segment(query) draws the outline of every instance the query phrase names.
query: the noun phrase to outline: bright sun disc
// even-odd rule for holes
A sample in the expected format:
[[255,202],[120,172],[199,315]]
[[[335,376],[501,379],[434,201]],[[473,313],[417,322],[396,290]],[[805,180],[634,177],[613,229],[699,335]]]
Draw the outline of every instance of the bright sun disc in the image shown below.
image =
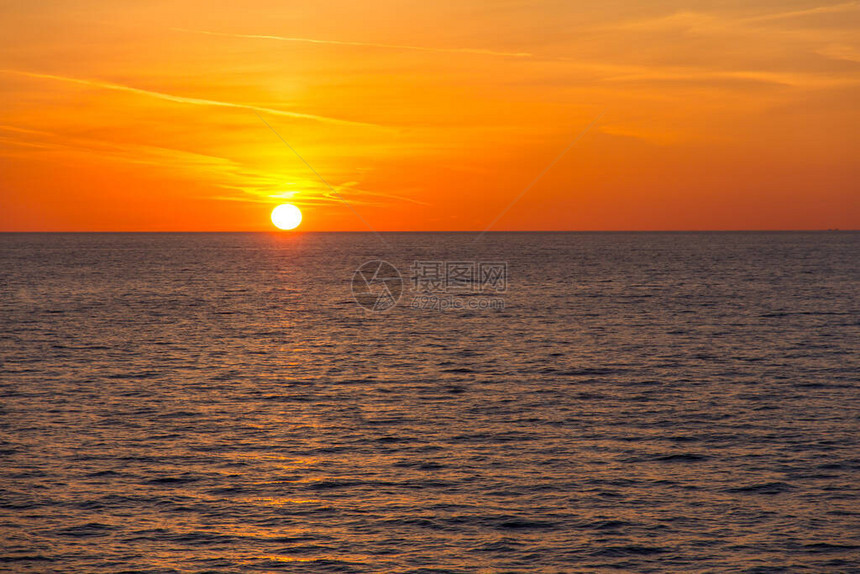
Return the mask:
[[296,228],[302,222],[302,215],[300,210],[295,206],[291,204],[283,204],[274,208],[271,214],[271,220],[275,226],[282,230],[288,230]]

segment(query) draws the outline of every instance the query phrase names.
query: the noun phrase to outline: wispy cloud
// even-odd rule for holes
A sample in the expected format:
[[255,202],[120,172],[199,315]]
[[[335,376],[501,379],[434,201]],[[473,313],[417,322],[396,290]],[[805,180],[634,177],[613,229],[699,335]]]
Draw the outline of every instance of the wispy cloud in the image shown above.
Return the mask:
[[173,28],[175,31],[233,38],[273,40],[277,41],[361,47],[397,50],[404,50],[443,53],[449,53],[472,54],[490,56],[515,57],[521,58],[526,57],[531,57],[532,53],[522,52],[508,52],[485,49],[463,48],[440,48],[434,47],[363,42],[315,39],[296,37],[287,37],[274,35],[240,34],[178,28]]
[[857,47],[841,44],[830,44],[818,50],[819,54],[832,59],[843,60],[860,63],[860,49],[856,48]]
[[600,79],[604,82],[654,82],[658,81],[699,83],[728,87],[733,85],[750,86],[754,84],[814,88],[830,88],[857,85],[860,81],[857,77],[835,77],[797,72],[772,72],[760,70],[731,70],[661,67],[631,67],[629,72],[606,76]]
[[[608,24],[602,29],[664,31],[673,29],[706,34],[727,33],[754,33],[760,35],[769,30],[779,30],[782,34],[803,32],[796,26],[806,19],[827,14],[848,14],[860,11],[860,0],[841,3],[800,10],[773,12],[747,16],[736,12],[685,10],[677,11],[649,18],[621,21]],[[845,28],[854,32],[850,19],[845,19]],[[817,34],[811,38],[821,38]]]
[[774,13],[748,18],[744,20],[748,22],[759,22],[789,19],[814,15],[825,14],[848,12],[860,9],[860,2],[853,1],[837,4],[817,7],[808,9]]
[[[61,154],[73,161],[96,157],[108,161],[160,169],[198,181],[205,181],[215,187],[227,190],[228,194],[212,196],[208,199],[269,204],[278,201],[288,200],[301,206],[342,204],[343,199],[315,182],[304,181],[303,176],[284,169],[268,170],[251,166],[226,157],[174,148],[125,142],[114,142],[0,123],[0,157],[33,158],[32,149],[54,155],[53,161],[58,161],[56,154]],[[357,205],[379,205],[404,202],[425,206],[430,204],[409,197],[360,189],[358,181],[333,186],[338,194],[349,198],[350,203]],[[297,190],[292,180],[302,182]]]
[[[350,202],[357,203],[352,197],[359,197],[359,203],[380,205],[391,202],[379,201],[374,201],[373,198],[379,198],[379,200],[393,200],[397,202],[408,202],[416,205],[427,206],[432,204],[405,196],[386,193],[377,192],[359,188],[357,182],[349,182],[335,187],[339,195],[351,197]],[[338,200],[333,194],[329,193],[325,196],[332,201]]]
[[9,69],[0,69],[0,73],[11,74],[32,78],[50,80],[89,86],[109,90],[131,93],[177,103],[228,108],[241,109],[274,115],[298,119],[345,125],[355,125],[369,127],[380,127],[375,124],[346,120],[319,115],[288,111],[245,104],[207,99],[181,96],[98,80],[87,79]]

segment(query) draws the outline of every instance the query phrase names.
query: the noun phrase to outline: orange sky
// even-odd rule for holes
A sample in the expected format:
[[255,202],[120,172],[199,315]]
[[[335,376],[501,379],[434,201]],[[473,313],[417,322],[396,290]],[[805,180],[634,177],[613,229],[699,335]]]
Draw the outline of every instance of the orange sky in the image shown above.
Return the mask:
[[[0,1],[0,230],[270,230],[269,212],[277,203],[293,202],[304,211],[303,230],[365,230],[364,223],[339,201],[339,194],[377,230],[482,230],[589,124],[601,118],[520,202],[496,223],[495,230],[796,229],[860,229],[860,3],[747,0],[713,2],[619,1],[294,2],[247,0],[243,2]],[[272,125],[337,191],[333,194],[256,115]]]

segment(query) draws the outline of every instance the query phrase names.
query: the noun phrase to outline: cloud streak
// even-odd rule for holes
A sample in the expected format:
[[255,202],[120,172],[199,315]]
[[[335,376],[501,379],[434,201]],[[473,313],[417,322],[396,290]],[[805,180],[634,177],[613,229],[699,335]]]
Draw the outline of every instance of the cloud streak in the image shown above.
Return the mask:
[[0,69],[0,73],[10,74],[39,79],[51,80],[99,88],[107,90],[126,92],[176,103],[217,107],[239,109],[304,120],[308,120],[333,124],[372,127],[379,127],[379,125],[334,118],[319,115],[288,111],[251,105],[207,99],[179,96],[162,92],[147,90],[110,82],[56,75],[8,69]]
[[[330,190],[311,182],[303,183],[300,190],[284,190],[286,180],[297,178],[289,169],[285,172],[253,167],[225,157],[173,148],[132,143],[119,143],[83,137],[71,137],[61,133],[0,124],[0,157],[24,158],[33,156],[14,148],[35,149],[44,152],[72,153],[71,158],[98,157],[105,160],[160,169],[197,181],[206,181],[212,185],[238,194],[213,196],[208,199],[269,204],[278,201],[289,200],[301,206],[343,204],[343,198],[338,197]],[[357,187],[357,181],[334,186],[338,195],[348,196],[351,204],[372,206],[403,202],[426,206],[431,204],[409,197],[372,191]],[[13,134],[19,136],[11,138],[4,134]]]
[[173,28],[174,31],[224,37],[244,39],[259,39],[303,43],[346,46],[376,48],[380,49],[416,51],[440,53],[454,53],[504,57],[515,57],[520,58],[531,57],[532,53],[522,52],[508,52],[485,49],[461,48],[441,48],[420,46],[333,40],[325,40],[296,37],[288,37],[273,35],[239,34],[177,28]]
[[791,11],[767,14],[745,19],[748,22],[760,22],[782,20],[794,18],[824,14],[840,13],[848,11],[854,11],[860,8],[860,2],[852,1],[838,4],[823,6],[802,10]]

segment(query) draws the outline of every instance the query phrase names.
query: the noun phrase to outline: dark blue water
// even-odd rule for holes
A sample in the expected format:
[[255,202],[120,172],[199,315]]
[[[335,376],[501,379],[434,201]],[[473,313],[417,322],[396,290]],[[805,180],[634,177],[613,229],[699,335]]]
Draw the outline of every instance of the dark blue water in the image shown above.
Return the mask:
[[[860,572],[860,233],[491,234],[476,245],[468,234],[386,234],[387,248],[369,234],[9,234],[0,236],[0,309],[3,323],[0,360],[0,569],[15,572],[681,572]],[[443,294],[462,306],[414,308],[409,268],[418,261],[507,262],[507,292]],[[377,257],[393,263],[406,281],[398,305],[383,313],[363,310],[352,297],[354,269]],[[502,300],[503,308],[470,304]]]

